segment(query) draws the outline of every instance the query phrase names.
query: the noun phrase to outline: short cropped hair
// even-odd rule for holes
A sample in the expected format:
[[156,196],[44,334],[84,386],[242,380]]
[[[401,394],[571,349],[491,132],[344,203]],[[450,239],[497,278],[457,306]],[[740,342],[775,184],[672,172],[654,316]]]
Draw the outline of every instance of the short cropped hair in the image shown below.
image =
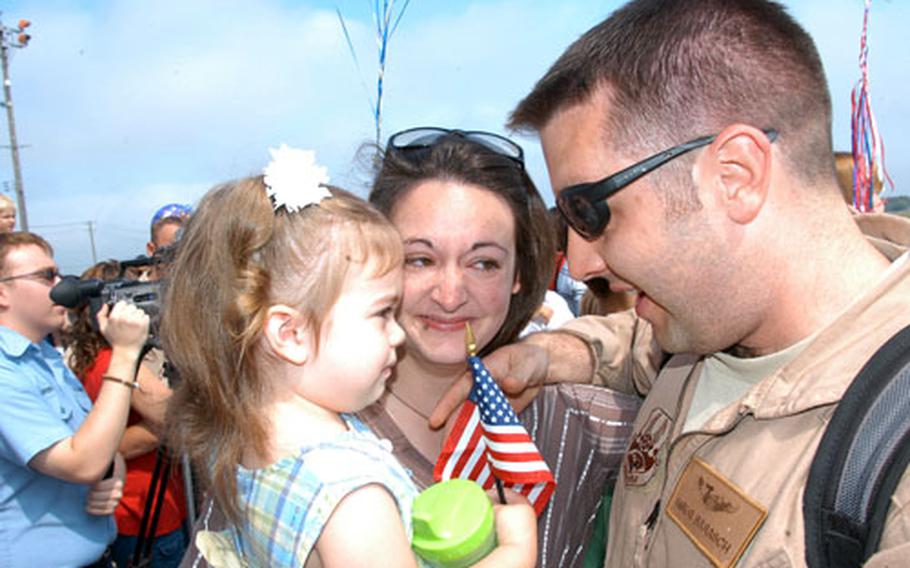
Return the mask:
[[6,260],[9,253],[14,249],[22,246],[33,245],[40,247],[48,256],[53,256],[53,249],[49,243],[43,238],[37,234],[25,231],[15,231],[17,232],[0,233],[0,275],[6,276]]
[[602,126],[609,134],[608,141],[614,150],[620,148],[645,155],[699,136],[714,134],[730,124],[739,122],[779,131],[778,145],[791,171],[807,183],[833,177],[831,138],[831,103],[823,67],[813,40],[779,3],[768,0],[633,0],[591,29],[567,49],[511,114],[508,126],[520,130],[541,130],[558,111],[586,102],[599,89],[606,87],[612,110]]

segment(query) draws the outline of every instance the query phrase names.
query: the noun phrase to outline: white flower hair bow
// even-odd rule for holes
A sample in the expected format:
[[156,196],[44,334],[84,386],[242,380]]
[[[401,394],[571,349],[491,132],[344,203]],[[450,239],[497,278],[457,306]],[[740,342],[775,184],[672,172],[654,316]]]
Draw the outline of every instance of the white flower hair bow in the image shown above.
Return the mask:
[[326,167],[320,166],[315,162],[315,152],[311,150],[302,150],[289,147],[282,143],[278,149],[269,148],[272,160],[264,169],[264,182],[267,188],[268,195],[272,198],[275,211],[283,207],[290,213],[301,210],[310,205],[317,204],[323,199],[332,195],[324,185],[329,181]]

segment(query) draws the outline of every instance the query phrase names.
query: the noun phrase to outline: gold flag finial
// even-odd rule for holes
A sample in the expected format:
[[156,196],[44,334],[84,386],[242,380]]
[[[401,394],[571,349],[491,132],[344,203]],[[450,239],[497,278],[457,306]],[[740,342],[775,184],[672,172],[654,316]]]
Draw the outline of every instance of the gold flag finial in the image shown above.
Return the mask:
[[476,355],[477,351],[476,343],[470,323],[466,321],[465,326],[465,342],[466,348],[468,355],[472,357]]

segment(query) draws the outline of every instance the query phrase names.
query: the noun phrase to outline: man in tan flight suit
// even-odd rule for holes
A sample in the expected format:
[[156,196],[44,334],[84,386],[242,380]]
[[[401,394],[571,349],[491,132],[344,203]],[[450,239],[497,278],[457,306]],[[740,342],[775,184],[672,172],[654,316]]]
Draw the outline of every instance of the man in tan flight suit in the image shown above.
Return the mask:
[[[512,393],[545,381],[597,382],[645,396],[615,491],[605,565],[610,567],[803,566],[805,562],[802,498],[809,467],[828,420],[852,379],[881,345],[910,322],[910,231],[905,220],[886,215],[852,216],[843,202],[835,174],[831,141],[831,105],[821,61],[810,37],[778,4],[765,0],[634,0],[572,44],[511,114],[510,126],[539,133],[557,203],[570,226],[568,260],[575,279],[606,278],[615,292],[637,292],[634,312],[575,320],[565,332],[535,334],[486,358],[489,368]],[[880,547],[866,566],[896,566],[910,558],[910,477],[905,473],[893,498]],[[655,349],[649,344],[650,332],[660,349],[672,355],[654,381]],[[432,417],[437,425],[461,393],[452,391]]]

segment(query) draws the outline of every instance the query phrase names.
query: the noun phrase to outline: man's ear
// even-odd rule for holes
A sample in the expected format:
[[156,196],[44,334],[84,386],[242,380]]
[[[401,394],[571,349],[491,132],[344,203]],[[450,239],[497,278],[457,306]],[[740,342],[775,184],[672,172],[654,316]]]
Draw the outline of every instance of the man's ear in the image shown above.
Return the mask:
[[302,365],[310,358],[312,345],[313,337],[306,320],[298,311],[285,305],[275,305],[268,308],[264,329],[264,335],[273,353],[280,358],[295,365]]
[[772,165],[772,152],[771,141],[764,132],[754,127],[742,124],[733,124],[724,129],[710,146],[710,151],[705,153],[709,160],[701,170],[703,174],[709,174],[720,192],[718,197],[727,211],[727,216],[736,223],[743,224],[750,223],[758,215],[767,199],[770,188]]
[[146,252],[148,257],[152,257],[153,256],[156,249],[155,245],[152,241],[148,241],[146,245]]
[[8,309],[10,306],[10,300],[7,286],[4,284],[0,284],[0,309]]

